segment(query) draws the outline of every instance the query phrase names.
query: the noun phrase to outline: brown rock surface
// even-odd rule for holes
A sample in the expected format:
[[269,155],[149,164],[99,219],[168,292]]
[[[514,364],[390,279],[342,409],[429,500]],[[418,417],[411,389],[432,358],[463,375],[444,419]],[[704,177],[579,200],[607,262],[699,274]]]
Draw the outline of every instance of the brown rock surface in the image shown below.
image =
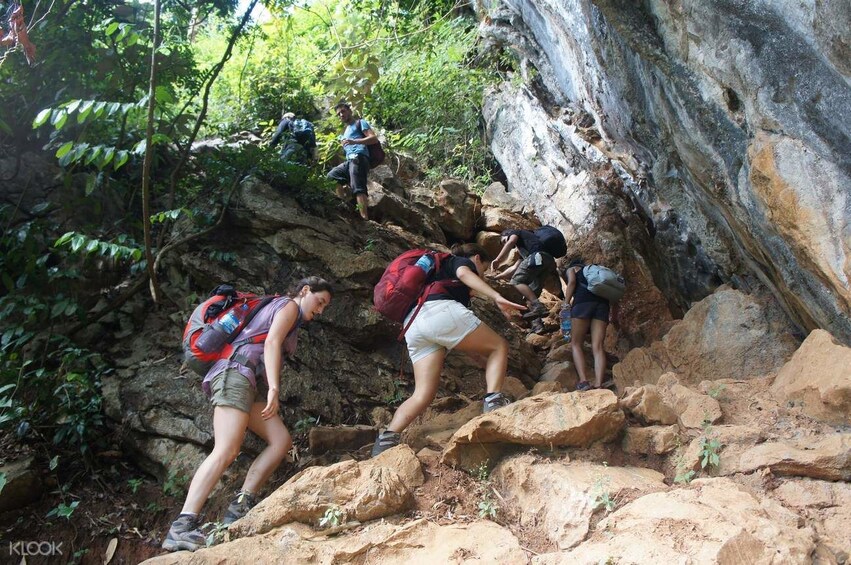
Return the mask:
[[343,450],[354,451],[365,445],[374,441],[377,432],[376,428],[369,426],[322,426],[311,428],[308,434],[308,440],[309,452],[314,455],[320,455],[326,452]]
[[631,427],[626,428],[622,445],[624,452],[632,454],[652,454],[661,455],[673,451],[677,445],[678,425],[665,426]]
[[284,563],[313,563],[323,565],[346,563],[373,563],[407,565],[414,563],[453,563],[460,559],[464,562],[509,565],[529,562],[517,539],[509,530],[490,521],[479,521],[468,524],[440,525],[421,519],[403,525],[379,524],[350,534],[331,537],[321,535],[300,524],[291,524],[251,538],[243,538],[192,553],[180,552],[157,557],[144,562],[149,565],[246,563],[276,565]]
[[624,396],[621,400],[621,405],[646,424],[658,424],[669,425],[677,422],[677,415],[673,408],[667,404],[656,386],[652,385],[646,385],[638,388],[627,388],[624,392]]
[[312,467],[301,471],[263,500],[244,517],[231,525],[229,531],[233,537],[242,537],[264,533],[290,522],[316,523],[328,508],[335,505],[342,510],[347,519],[363,521],[391,515],[405,510],[413,504],[412,488],[423,483],[421,467],[413,451],[408,446],[402,445],[385,452],[380,456],[363,462],[345,461],[326,467]]
[[667,373],[658,378],[658,389],[666,403],[671,406],[676,414],[680,425],[687,428],[701,428],[704,422],[716,423],[723,417],[719,402],[710,396],[695,391],[682,385],[674,373]]
[[851,348],[841,345],[828,333],[822,330],[813,330],[787,363],[781,369],[771,388],[772,394],[781,402],[789,402],[800,404],[804,412],[814,418],[833,424],[851,424]]
[[814,438],[803,439],[796,442],[767,442],[756,446],[743,452],[736,463],[732,461],[728,473],[737,472],[748,473],[763,468],[769,468],[774,475],[809,477],[819,479],[851,481],[851,433],[836,433],[820,439]]
[[648,347],[632,350],[622,361],[613,367],[613,374],[619,390],[636,382],[654,384],[662,373],[673,370],[685,384],[696,384],[703,380],[730,378],[742,379],[764,375],[778,370],[792,355],[798,344],[792,337],[789,322],[774,304],[728,288],[723,288],[693,306],[679,323],[673,326],[661,340]]
[[630,502],[601,521],[588,541],[569,551],[546,554],[533,558],[532,563],[538,565],[562,563],[593,564],[610,562],[623,563],[717,563],[722,564],[745,563],[781,564],[810,563],[810,556],[815,547],[815,535],[811,528],[799,528],[799,516],[776,503],[762,501],[747,490],[727,478],[694,480],[691,488],[652,493]]
[[572,446],[586,447],[597,441],[611,441],[622,429],[625,419],[614,394],[607,390],[594,390],[581,393],[543,394],[524,399],[506,407],[475,418],[463,426],[454,434],[444,450],[443,461],[450,465],[471,468],[486,460],[494,462],[499,453],[508,445]]
[[596,500],[604,492],[616,500],[627,491],[646,493],[665,488],[662,474],[649,469],[634,467],[614,467],[584,462],[540,461],[529,455],[521,455],[504,461],[495,468],[491,477],[497,484],[504,499],[520,509],[520,524],[539,528],[547,538],[561,549],[567,549],[581,542],[587,535]]

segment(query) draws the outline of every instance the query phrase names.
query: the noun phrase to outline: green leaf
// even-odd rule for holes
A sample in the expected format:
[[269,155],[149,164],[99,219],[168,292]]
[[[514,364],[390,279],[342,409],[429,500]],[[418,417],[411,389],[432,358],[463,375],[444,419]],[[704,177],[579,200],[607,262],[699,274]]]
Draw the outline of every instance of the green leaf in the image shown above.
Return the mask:
[[155,99],[157,103],[162,104],[169,104],[174,102],[174,99],[167,87],[161,85],[156,87],[155,92]]
[[8,292],[12,292],[14,289],[14,282],[7,272],[2,272],[2,281]]
[[119,26],[119,22],[111,22],[113,23],[109,24],[105,30],[105,35],[110,36],[117,30]]
[[70,231],[61,236],[54,244],[54,247],[59,247],[69,242],[71,238],[75,235],[76,232]]
[[113,169],[117,170],[127,162],[129,158],[129,153],[125,150],[119,150],[116,155],[116,157],[113,163]]
[[144,138],[135,145],[132,151],[136,154],[139,155],[144,155],[146,148],[147,142]]
[[108,105],[108,115],[111,116],[115,114],[120,108],[121,104],[117,102],[115,102]]
[[80,234],[75,234],[71,240],[70,247],[71,251],[75,253],[79,251],[85,243],[87,238]]
[[55,455],[50,461],[49,464],[49,468],[51,471],[56,469],[58,465],[59,455]]
[[112,160],[115,154],[115,147],[110,147],[106,148],[101,159],[97,164],[98,168],[102,169],[108,165]]
[[7,482],[7,477],[5,472],[0,472],[0,493],[2,493],[3,489],[5,486]]
[[99,145],[94,147],[88,152],[84,161],[86,165],[91,164],[94,160],[98,159],[103,151],[104,147],[105,146]]
[[49,118],[51,114],[52,110],[51,108],[46,108],[38,113],[32,124],[33,130],[41,126],[46,123]]
[[99,244],[98,240],[90,240],[88,244],[86,245],[85,250],[86,253],[91,253],[96,250],[98,249]]
[[74,145],[73,141],[68,141],[60,147],[57,151],[55,155],[58,158],[62,158],[70,152]]
[[55,130],[59,130],[63,128],[68,118],[68,114],[62,110],[59,115],[59,119],[55,120],[53,123]]
[[96,117],[100,117],[103,113],[106,107],[107,103],[108,102],[101,101],[100,102],[96,102],[93,107],[93,111]]
[[75,99],[77,100],[73,100],[66,105],[66,110],[69,114],[75,112],[83,101],[79,99]]
[[64,310],[66,306],[66,300],[61,300],[53,305],[51,312],[51,317],[54,318],[59,316]]
[[92,110],[95,101],[91,100],[86,100],[81,104],[77,118],[78,125],[79,124],[83,123],[88,117]]

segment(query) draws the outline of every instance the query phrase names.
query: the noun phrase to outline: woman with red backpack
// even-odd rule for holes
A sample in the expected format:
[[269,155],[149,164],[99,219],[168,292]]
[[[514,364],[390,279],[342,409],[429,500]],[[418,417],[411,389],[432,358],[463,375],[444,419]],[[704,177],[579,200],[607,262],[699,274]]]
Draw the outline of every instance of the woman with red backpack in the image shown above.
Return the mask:
[[487,357],[485,372],[487,393],[483,401],[483,412],[488,412],[509,404],[510,400],[500,392],[506,375],[508,362],[508,342],[476,317],[469,308],[471,289],[493,300],[507,317],[512,310],[525,310],[524,306],[508,301],[486,283],[479,275],[485,272],[486,252],[477,244],[454,245],[451,255],[439,261],[436,272],[430,277],[432,284],[426,288],[426,295],[421,307],[413,308],[404,320],[405,338],[413,367],[415,386],[414,393],[398,408],[386,430],[379,435],[373,447],[372,457],[399,444],[401,432],[428,407],[436,395],[447,351],[452,349]]
[[300,325],[320,315],[332,300],[332,286],[320,277],[308,277],[298,282],[286,296],[276,298],[263,306],[239,334],[229,355],[216,361],[206,374],[202,385],[213,406],[214,449],[197,470],[191,482],[182,511],[169,530],[162,547],[170,551],[185,550],[193,551],[206,545],[206,537],[200,529],[199,514],[210,493],[227,468],[239,454],[246,430],[251,430],[268,444],[256,458],[249,469],[242,488],[227,510],[223,522],[229,524],[240,518],[255,504],[258,491],[284,458],[292,446],[291,436],[278,415],[280,376],[283,354],[290,356],[295,352]]

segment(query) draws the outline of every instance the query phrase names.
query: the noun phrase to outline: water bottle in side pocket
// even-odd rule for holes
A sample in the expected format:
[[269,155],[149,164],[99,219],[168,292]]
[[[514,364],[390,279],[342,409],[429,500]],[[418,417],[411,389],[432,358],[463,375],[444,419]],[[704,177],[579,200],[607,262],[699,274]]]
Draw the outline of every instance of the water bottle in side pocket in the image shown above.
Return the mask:
[[571,308],[569,304],[565,304],[562,308],[560,312],[560,321],[561,331],[565,342],[569,342],[571,338]]

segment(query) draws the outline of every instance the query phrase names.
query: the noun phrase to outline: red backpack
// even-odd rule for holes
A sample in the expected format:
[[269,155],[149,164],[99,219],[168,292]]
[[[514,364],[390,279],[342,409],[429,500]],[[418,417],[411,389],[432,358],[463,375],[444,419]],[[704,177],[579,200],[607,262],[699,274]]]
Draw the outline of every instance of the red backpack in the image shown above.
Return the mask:
[[248,342],[255,343],[263,342],[269,331],[253,335],[247,340],[234,344],[234,340],[260,310],[278,296],[262,296],[236,291],[231,285],[221,285],[212,291],[211,297],[195,308],[185,328],[182,341],[185,363],[194,371],[200,375],[205,375],[213,364],[219,359],[229,357],[237,346]]
[[[429,294],[445,291],[449,287],[464,284],[457,280],[429,281],[440,269],[443,262],[452,254],[420,249],[415,249],[402,254],[390,263],[374,289],[374,306],[377,311],[394,322],[402,323],[416,303],[416,309],[407,326],[403,328],[398,338],[401,341]],[[433,262],[430,268],[422,268],[416,263],[427,255]]]

